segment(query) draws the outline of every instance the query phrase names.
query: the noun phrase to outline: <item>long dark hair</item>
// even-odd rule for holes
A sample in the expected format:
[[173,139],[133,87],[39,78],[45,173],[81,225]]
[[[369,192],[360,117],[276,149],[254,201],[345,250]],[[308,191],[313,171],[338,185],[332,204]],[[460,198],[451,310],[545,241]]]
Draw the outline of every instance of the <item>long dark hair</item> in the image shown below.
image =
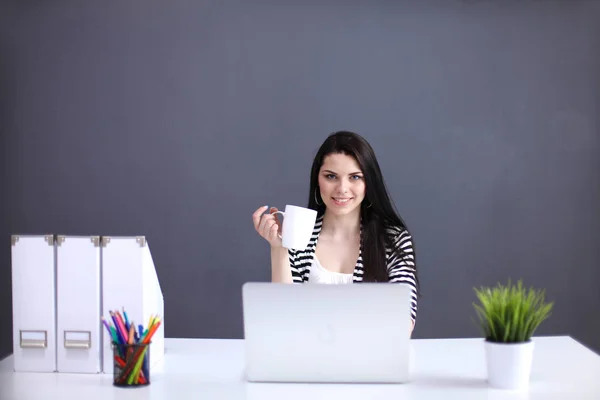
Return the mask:
[[319,216],[323,215],[326,210],[318,189],[318,175],[325,157],[330,154],[339,153],[354,157],[363,172],[366,190],[365,197],[361,205],[360,215],[363,230],[361,238],[363,269],[363,281],[370,282],[387,282],[388,278],[386,258],[386,247],[393,250],[400,259],[407,259],[414,262],[414,271],[417,287],[418,281],[416,270],[416,253],[413,246],[412,261],[408,256],[393,239],[388,230],[399,232],[408,228],[398,213],[389,195],[375,154],[369,143],[361,135],[343,130],[329,135],[319,149],[314,159],[311,170],[308,207],[317,211]]

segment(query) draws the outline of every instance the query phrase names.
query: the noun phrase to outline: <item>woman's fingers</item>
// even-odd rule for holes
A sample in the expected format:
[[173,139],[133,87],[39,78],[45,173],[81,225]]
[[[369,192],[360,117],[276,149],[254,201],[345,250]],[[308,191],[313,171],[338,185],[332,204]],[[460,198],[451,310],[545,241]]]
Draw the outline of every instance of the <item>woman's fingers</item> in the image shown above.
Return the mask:
[[263,206],[259,208],[254,212],[252,217],[253,219],[254,226],[257,231],[259,230],[259,225],[261,220],[261,216],[268,208],[268,206]]
[[269,219],[265,225],[265,231],[264,229],[265,237],[270,241],[272,240],[272,236],[271,233],[273,229],[277,229],[277,222],[274,217],[270,218]]
[[[278,228],[277,229],[277,231],[280,235],[281,233],[281,221],[277,218],[277,214],[274,215]],[[279,211],[278,210],[276,207],[271,207],[270,209],[270,213],[272,214]],[[280,217],[281,219],[281,216]]]
[[273,216],[269,214],[264,214],[261,216],[261,220],[259,224],[259,232],[262,236],[266,238],[266,233],[270,227],[273,220]]
[[277,240],[278,239],[278,235],[279,227],[278,223],[275,221],[269,230],[269,242],[271,242],[271,243]]
[[[281,246],[281,240],[279,236],[281,232],[281,224],[277,217],[277,215],[273,213],[279,210],[275,207],[262,206],[255,211],[252,216],[254,226],[256,231],[273,246]],[[268,209],[269,213],[265,214]]]

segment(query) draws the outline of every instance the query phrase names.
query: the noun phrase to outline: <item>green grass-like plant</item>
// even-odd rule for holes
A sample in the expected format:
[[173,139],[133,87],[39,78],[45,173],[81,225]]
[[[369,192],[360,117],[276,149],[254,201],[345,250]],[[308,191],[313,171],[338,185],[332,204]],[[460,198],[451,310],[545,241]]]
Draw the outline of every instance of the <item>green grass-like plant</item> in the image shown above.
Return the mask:
[[495,287],[488,287],[474,288],[479,304],[473,303],[479,319],[479,325],[482,330],[486,340],[492,342],[513,343],[528,342],[540,324],[550,316],[554,302],[545,302],[545,291],[531,288],[525,289],[521,280],[515,285],[509,280],[507,285],[499,284]]

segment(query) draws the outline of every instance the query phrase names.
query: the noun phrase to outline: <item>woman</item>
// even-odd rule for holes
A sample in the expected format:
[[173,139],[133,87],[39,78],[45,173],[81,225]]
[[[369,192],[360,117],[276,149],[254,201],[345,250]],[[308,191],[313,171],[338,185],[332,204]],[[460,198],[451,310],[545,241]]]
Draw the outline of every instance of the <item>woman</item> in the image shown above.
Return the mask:
[[418,282],[412,238],[406,226],[394,209],[386,188],[374,151],[364,138],[353,132],[342,131],[331,134],[319,148],[312,166],[308,207],[317,211],[317,218],[311,240],[306,250],[287,249],[282,246],[280,224],[273,212],[278,211],[273,206],[266,215],[268,206],[259,207],[253,215],[255,229],[271,246],[272,281],[291,283],[322,283],[341,284],[357,282],[380,282],[405,283],[412,287],[411,306],[412,331],[416,319],[418,288]]

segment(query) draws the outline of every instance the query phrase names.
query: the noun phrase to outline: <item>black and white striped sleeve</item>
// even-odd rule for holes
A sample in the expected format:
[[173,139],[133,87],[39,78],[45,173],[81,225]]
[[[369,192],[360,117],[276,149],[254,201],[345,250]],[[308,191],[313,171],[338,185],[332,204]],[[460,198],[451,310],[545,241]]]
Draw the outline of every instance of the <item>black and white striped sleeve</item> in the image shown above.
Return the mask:
[[289,260],[292,278],[293,283],[303,283],[303,278],[298,267],[297,253],[298,252],[292,249],[288,249]]
[[389,281],[391,283],[404,283],[411,287],[410,311],[412,321],[415,323],[417,311],[417,288],[416,271],[415,258],[411,234],[405,229],[400,232],[396,231],[394,238],[395,245],[400,247],[404,253],[400,257],[395,253],[390,253],[387,262]]

